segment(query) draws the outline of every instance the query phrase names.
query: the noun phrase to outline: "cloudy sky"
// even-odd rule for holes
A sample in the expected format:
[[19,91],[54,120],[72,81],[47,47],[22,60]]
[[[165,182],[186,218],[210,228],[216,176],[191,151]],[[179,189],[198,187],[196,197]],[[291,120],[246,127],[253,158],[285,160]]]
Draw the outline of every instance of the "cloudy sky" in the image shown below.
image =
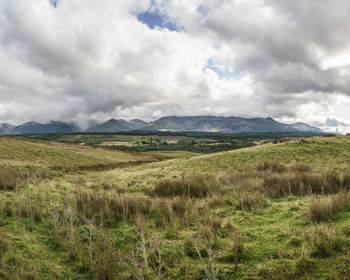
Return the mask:
[[304,121],[331,130],[350,131],[350,9],[350,0],[312,0],[300,1],[278,0],[60,0],[0,0],[0,122],[21,123],[31,120],[43,122],[53,120],[74,121],[85,127],[90,119],[102,121],[112,118],[139,118],[150,120],[167,115],[208,115],[254,117],[271,117],[284,122]]

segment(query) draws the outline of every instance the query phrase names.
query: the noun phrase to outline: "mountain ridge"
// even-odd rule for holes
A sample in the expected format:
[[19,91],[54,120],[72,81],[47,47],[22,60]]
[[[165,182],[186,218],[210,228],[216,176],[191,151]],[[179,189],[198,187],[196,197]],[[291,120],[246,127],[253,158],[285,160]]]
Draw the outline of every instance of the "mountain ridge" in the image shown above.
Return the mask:
[[294,132],[292,131],[316,132],[323,133],[323,130],[305,123],[285,124],[277,121],[271,118],[251,118],[229,117],[201,116],[189,117],[167,116],[147,124],[144,128],[146,130],[159,130],[182,131],[191,131],[224,132],[232,133],[243,132]]
[[287,124],[279,122],[270,117],[266,118],[246,118],[234,117],[198,116],[166,116],[154,121],[148,122],[138,119],[134,119],[129,121],[122,119],[111,119],[105,122],[93,126],[87,129],[83,130],[73,123],[55,121],[51,121],[46,123],[28,122],[21,125],[15,126],[6,123],[0,124],[0,134],[26,134],[49,133],[56,133],[91,132],[117,132],[138,130],[151,131],[191,131],[214,132],[236,133],[245,132],[302,132],[325,133],[322,129],[312,126],[302,122],[298,122],[293,124]]

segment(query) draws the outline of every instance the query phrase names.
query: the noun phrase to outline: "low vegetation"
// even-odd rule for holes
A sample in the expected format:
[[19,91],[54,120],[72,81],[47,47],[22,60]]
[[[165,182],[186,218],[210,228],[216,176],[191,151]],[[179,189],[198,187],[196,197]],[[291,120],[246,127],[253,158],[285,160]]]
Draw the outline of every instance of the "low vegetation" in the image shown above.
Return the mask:
[[151,159],[156,155],[147,153],[131,154],[96,148],[21,140],[8,138],[0,140],[1,159],[0,176],[0,279],[349,279],[350,249],[350,138],[338,136],[300,139],[227,152],[168,160]]

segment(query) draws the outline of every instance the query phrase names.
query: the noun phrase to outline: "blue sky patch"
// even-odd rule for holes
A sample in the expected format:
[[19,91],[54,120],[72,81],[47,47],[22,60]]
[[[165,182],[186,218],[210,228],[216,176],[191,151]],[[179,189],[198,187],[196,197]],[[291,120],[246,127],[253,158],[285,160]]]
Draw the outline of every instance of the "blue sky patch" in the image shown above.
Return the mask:
[[242,79],[245,75],[244,74],[236,73],[233,71],[233,67],[228,64],[216,63],[215,62],[213,59],[209,59],[207,63],[207,65],[203,70],[207,69],[211,69],[213,71],[218,75],[220,79],[229,79],[234,78],[232,79],[238,80]]
[[209,7],[208,7],[205,5],[201,5],[197,8],[197,12],[203,16],[206,17],[208,16],[210,10]]
[[149,28],[153,29],[157,27],[157,26],[161,28],[166,28],[172,31],[179,31],[179,29],[176,25],[171,19],[167,18],[159,13],[158,11],[153,12],[149,11],[145,12],[137,15],[137,19],[141,22],[147,24]]
[[57,8],[57,7],[59,0],[49,0],[49,2],[51,5],[52,6],[55,8]]

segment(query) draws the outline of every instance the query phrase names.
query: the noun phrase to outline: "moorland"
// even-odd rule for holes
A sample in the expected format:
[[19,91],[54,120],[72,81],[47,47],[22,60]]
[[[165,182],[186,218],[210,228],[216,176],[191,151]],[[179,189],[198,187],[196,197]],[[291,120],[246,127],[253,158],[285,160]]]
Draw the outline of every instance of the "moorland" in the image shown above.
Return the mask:
[[[350,279],[350,136],[306,137],[267,141],[255,141],[245,147],[209,153],[194,149],[162,150],[157,147],[143,151],[109,148],[115,146],[133,147],[138,140],[149,146],[149,141],[166,141],[168,145],[184,140],[191,141],[191,136],[143,136],[147,139],[135,139],[130,135],[123,135],[124,139],[112,139],[109,134],[96,144],[97,135],[56,135],[18,137],[0,137],[0,279]],[[213,135],[192,139],[195,143],[205,141],[205,145],[219,143]],[[89,136],[94,145],[87,145]]]

